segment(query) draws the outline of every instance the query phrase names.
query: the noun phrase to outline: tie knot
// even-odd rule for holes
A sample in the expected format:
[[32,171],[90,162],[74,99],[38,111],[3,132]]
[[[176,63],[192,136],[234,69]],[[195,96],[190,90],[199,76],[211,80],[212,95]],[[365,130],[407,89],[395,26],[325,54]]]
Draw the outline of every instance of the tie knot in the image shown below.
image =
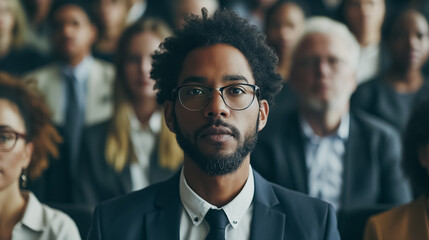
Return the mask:
[[205,217],[205,219],[208,223],[210,227],[210,229],[225,229],[229,222],[227,217],[224,211],[222,210],[210,209],[207,213]]

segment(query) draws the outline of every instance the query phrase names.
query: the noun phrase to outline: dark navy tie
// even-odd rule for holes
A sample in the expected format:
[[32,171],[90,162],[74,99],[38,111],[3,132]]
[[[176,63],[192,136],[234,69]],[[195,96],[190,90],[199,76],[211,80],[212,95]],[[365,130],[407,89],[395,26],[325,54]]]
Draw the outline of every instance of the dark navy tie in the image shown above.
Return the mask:
[[225,213],[222,209],[220,210],[210,209],[207,213],[205,217],[205,219],[209,225],[210,226],[210,230],[206,238],[206,240],[225,240],[225,229],[229,222],[227,217]]
[[81,108],[81,88],[79,87],[79,83],[75,77],[72,73],[66,74],[67,100],[67,105],[65,123],[65,133],[66,141],[68,142],[70,167],[72,172],[76,170],[77,161],[79,150],[81,133],[82,129],[83,121],[83,112]]

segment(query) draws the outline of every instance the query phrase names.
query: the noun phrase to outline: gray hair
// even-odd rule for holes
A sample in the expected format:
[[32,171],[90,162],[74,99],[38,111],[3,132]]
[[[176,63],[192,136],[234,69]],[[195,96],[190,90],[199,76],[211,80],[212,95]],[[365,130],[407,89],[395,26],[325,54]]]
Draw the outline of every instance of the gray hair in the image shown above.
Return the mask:
[[304,30],[301,36],[297,42],[296,46],[300,45],[304,38],[309,35],[316,33],[324,34],[324,35],[341,37],[346,44],[349,52],[350,66],[352,66],[355,71],[357,71],[359,62],[360,50],[360,46],[355,37],[350,31],[347,26],[337,21],[331,19],[327,17],[318,16],[309,18],[306,22]]

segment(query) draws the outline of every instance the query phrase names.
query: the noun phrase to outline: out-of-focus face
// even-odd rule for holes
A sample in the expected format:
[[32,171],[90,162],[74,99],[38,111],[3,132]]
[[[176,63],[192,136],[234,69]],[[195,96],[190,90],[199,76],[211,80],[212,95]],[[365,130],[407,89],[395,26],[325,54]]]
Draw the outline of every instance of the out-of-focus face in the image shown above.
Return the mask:
[[126,19],[128,11],[128,6],[126,0],[99,0],[95,5],[95,9],[101,24],[106,28],[115,27],[119,27],[123,25]]
[[301,34],[303,30],[305,18],[303,11],[296,4],[290,3],[285,3],[278,8],[268,21],[266,28],[267,42],[271,46],[276,50],[277,54],[281,57],[289,56],[291,53],[295,45],[297,40]]
[[158,47],[162,41],[157,36],[150,32],[144,32],[133,36],[129,43],[128,52],[124,65],[124,71],[126,80],[131,93],[132,93],[134,99],[139,99],[149,97],[156,98],[156,92],[153,88],[155,84],[154,80],[150,78],[150,72],[152,69],[152,58],[151,56]]
[[390,37],[390,46],[394,67],[399,67],[405,69],[420,69],[427,59],[429,48],[429,30],[427,21],[422,15],[414,11],[411,11],[404,13],[395,25]]
[[11,4],[9,0],[0,0],[0,37],[8,36],[12,36],[13,29],[15,24],[15,20],[11,9]]
[[325,34],[317,33],[313,33],[304,37],[298,46],[294,54],[293,62],[291,71],[290,84],[297,93],[300,99],[302,106],[309,110],[323,112],[330,110],[341,109],[347,106],[351,95],[356,87],[355,73],[350,63],[347,45],[343,39],[334,35],[329,36]]
[[53,43],[57,53],[67,61],[73,61],[76,59],[82,59],[91,52],[91,47],[95,40],[96,36],[96,29],[83,9],[75,5],[66,5],[55,11],[53,18],[53,31],[52,35],[53,39]]
[[197,15],[201,16],[201,10],[204,6],[207,10],[209,15],[213,14],[217,9],[218,8],[218,4],[217,0],[177,0],[176,7],[178,8],[174,9],[175,19],[174,17],[176,27],[181,28],[182,28],[185,22],[185,17],[186,17],[191,14]]
[[[22,170],[28,167],[31,157],[33,144],[29,143],[27,144],[23,138],[18,138],[14,147],[7,151],[0,151],[0,192],[11,187],[18,187],[19,180]],[[0,144],[4,144],[10,140],[11,132],[17,132],[21,134],[26,134],[25,125],[17,106],[9,101],[4,99],[0,99]]]
[[357,36],[364,34],[381,31],[381,27],[383,23],[385,12],[385,4],[384,0],[346,0],[345,11],[345,16],[347,24],[352,32]]
[[185,90],[182,96],[186,96],[198,105],[199,100],[206,91],[201,88],[219,88],[231,85],[235,87],[227,88],[223,93],[230,102],[245,102],[249,104],[247,108],[240,110],[233,110],[225,104],[219,91],[213,90],[210,100],[205,107],[199,110],[189,110],[182,105],[178,98],[173,102],[165,103],[166,120],[168,125],[176,134],[179,144],[183,149],[186,156],[196,163],[205,172],[210,175],[223,175],[234,172],[249,155],[255,145],[257,132],[264,127],[267,119],[268,107],[266,100],[260,100],[258,105],[258,98],[246,98],[255,91],[247,91],[245,87],[232,84],[255,84],[252,71],[246,58],[238,49],[226,44],[216,44],[211,46],[197,48],[191,51],[184,60],[178,81],[177,87],[193,85],[193,89]]

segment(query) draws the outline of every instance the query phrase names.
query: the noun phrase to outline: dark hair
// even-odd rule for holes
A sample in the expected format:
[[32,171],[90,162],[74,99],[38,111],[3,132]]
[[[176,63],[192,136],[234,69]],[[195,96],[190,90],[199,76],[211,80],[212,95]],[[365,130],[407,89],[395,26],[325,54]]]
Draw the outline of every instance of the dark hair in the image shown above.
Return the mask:
[[309,11],[307,6],[302,1],[290,0],[280,0],[277,2],[268,9],[265,15],[265,30],[266,30],[268,25],[271,23],[271,19],[273,15],[277,13],[277,12],[283,5],[288,4],[293,4],[295,5],[303,11],[304,17],[307,16]]
[[265,99],[271,104],[275,95],[281,88],[282,77],[274,71],[278,60],[274,52],[265,44],[265,36],[257,30],[256,26],[251,26],[246,20],[239,18],[236,14],[224,9],[216,11],[213,17],[208,18],[207,10],[203,7],[202,11],[203,15],[202,18],[194,15],[187,18],[183,30],[175,30],[175,36],[167,39],[156,52],[153,58],[153,69],[150,76],[156,81],[155,88],[159,89],[157,96],[158,103],[161,104],[168,100],[172,101],[172,91],[177,85],[178,78],[185,58],[189,52],[197,48],[223,43],[231,45],[241,51],[246,58],[251,68],[256,85],[260,87],[261,91],[261,99]]
[[56,12],[66,6],[75,6],[80,8],[88,17],[91,23],[95,23],[95,15],[93,12],[88,0],[53,0],[53,4],[49,14],[49,19],[51,24],[54,24],[54,16]]
[[410,178],[414,191],[420,193],[429,191],[429,178],[427,170],[420,164],[419,153],[420,149],[428,144],[429,144],[429,99],[427,99],[416,107],[410,117],[403,139],[403,153],[402,164],[405,174]]
[[36,93],[36,89],[30,89],[30,87],[24,84],[23,80],[11,77],[11,76],[5,73],[0,73],[0,99],[5,99],[17,106],[24,123],[27,137],[26,142],[31,142],[34,146],[30,164],[28,168],[29,177],[34,178],[40,176],[43,170],[48,167],[48,154],[54,157],[58,156],[57,144],[61,142],[61,138],[56,129],[51,123],[50,113],[44,101],[40,95]]

